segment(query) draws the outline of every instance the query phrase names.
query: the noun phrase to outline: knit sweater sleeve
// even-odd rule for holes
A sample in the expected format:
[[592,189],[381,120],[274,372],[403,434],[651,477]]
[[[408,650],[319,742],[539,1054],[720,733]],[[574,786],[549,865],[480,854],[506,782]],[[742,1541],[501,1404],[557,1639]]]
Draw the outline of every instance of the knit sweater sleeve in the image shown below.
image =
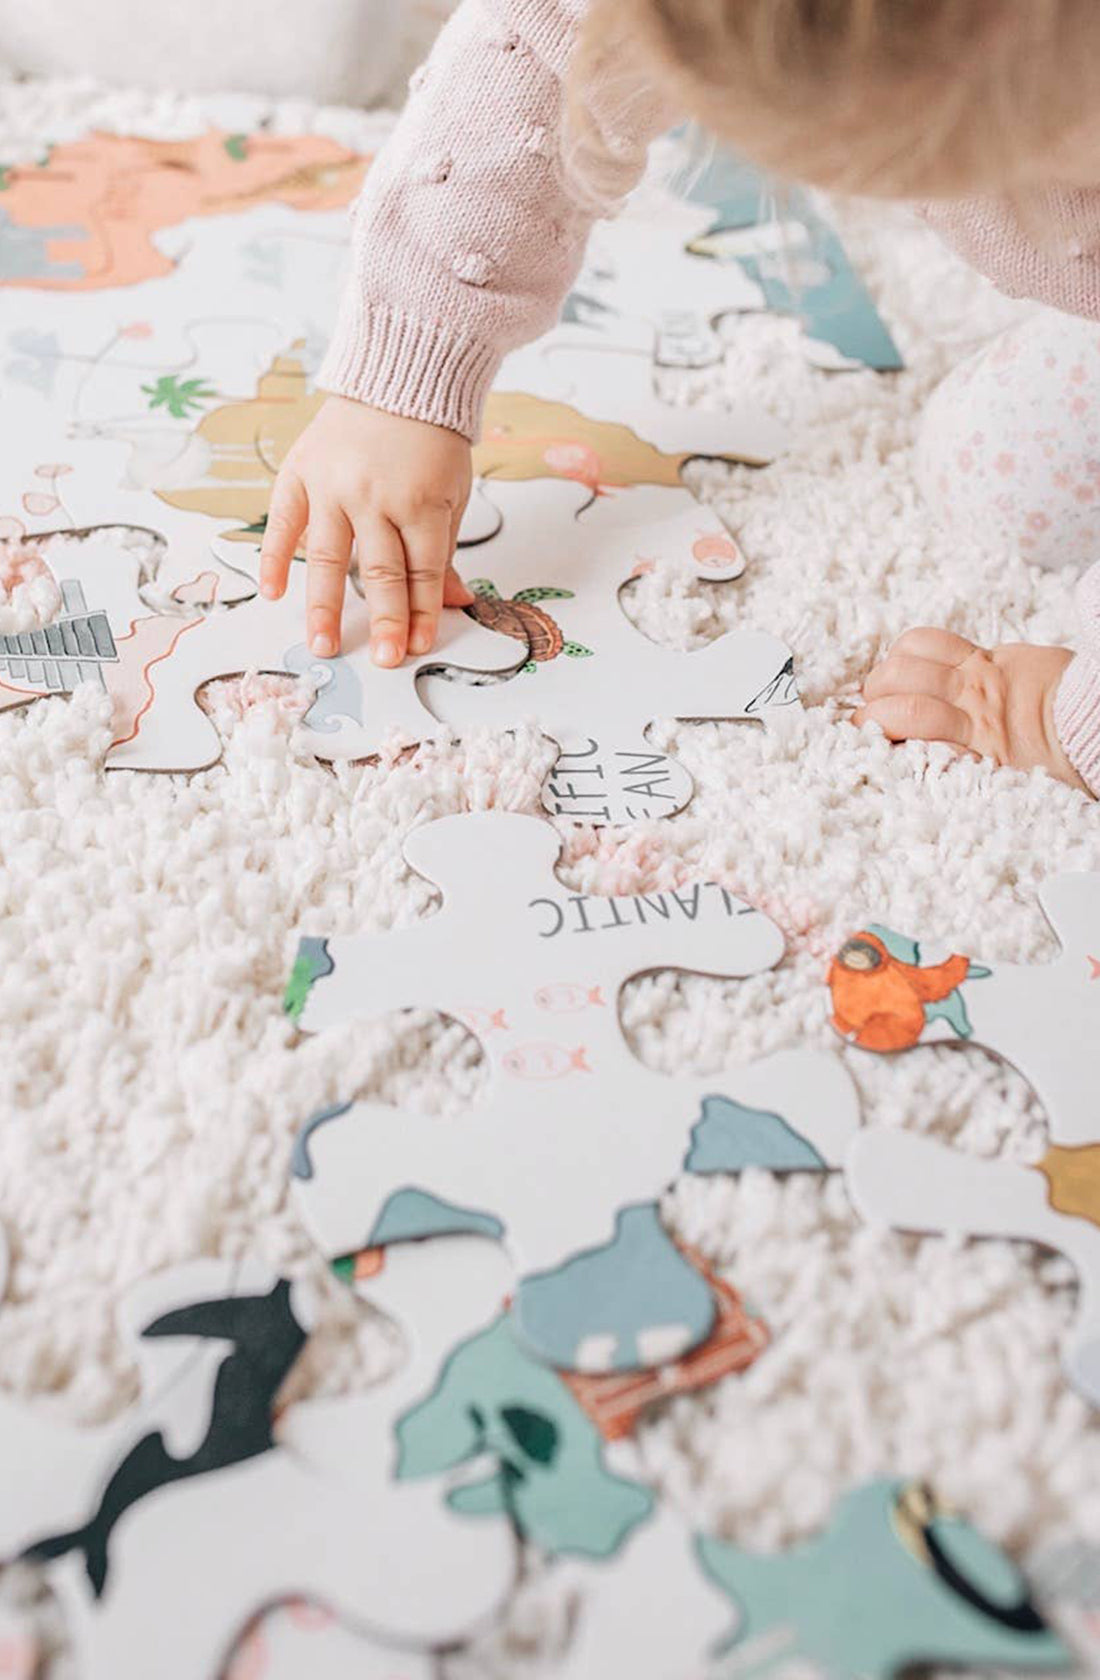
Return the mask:
[[[585,195],[573,189],[561,142],[565,75],[586,0],[464,0],[442,32],[427,63],[411,79],[409,100],[391,138],[373,164],[353,216],[353,267],[318,383],[321,387],[393,413],[434,423],[476,438],[486,392],[505,353],[550,327],[579,269],[593,214]],[[631,117],[631,131],[610,136],[622,184],[631,185],[643,171],[648,140],[664,125],[655,103]]]
[[1077,771],[1094,795],[1100,798],[1100,566],[1099,562],[1086,573],[1078,588],[1078,603],[1081,619],[1081,649],[1065,672],[1056,697],[1054,712],[1055,725],[1064,750]]

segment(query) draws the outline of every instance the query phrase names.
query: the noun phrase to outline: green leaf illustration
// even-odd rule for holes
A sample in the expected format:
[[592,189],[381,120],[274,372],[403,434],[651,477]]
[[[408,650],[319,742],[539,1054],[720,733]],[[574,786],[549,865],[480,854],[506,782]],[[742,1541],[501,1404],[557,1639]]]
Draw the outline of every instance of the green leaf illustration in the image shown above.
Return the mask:
[[545,1414],[520,1405],[514,1405],[501,1408],[501,1418],[509,1432],[524,1455],[539,1464],[550,1465],[556,1457],[559,1443],[559,1431],[553,1420]]
[[224,148],[228,155],[236,161],[245,161],[247,157],[247,146],[248,136],[242,133],[233,133],[224,138]]
[[152,411],[163,406],[174,418],[187,419],[192,410],[200,410],[206,402],[217,396],[218,392],[201,378],[193,378],[180,381],[176,375],[161,375],[153,385],[143,384],[140,389],[149,397],[149,407]]

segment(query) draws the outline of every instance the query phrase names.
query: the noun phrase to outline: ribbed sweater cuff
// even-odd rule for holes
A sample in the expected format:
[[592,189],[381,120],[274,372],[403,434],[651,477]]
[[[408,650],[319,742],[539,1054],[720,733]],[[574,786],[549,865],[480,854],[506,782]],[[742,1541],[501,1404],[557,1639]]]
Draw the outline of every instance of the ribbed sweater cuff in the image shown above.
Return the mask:
[[457,335],[438,322],[420,320],[386,304],[370,302],[354,295],[346,298],[339,322],[316,382],[322,389],[352,398],[391,413],[445,427],[477,441],[485,398],[500,362],[498,349]]
[[1078,655],[1065,671],[1055,699],[1054,722],[1065,753],[1094,796],[1100,798],[1100,665],[1086,655]]

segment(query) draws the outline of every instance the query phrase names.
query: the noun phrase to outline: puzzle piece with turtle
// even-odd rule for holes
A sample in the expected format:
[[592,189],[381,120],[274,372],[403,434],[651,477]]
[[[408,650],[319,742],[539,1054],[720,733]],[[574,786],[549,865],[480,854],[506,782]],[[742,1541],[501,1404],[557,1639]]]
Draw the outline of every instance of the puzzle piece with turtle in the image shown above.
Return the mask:
[[125,1302],[123,1325],[142,1371],[142,1397],[132,1410],[100,1428],[78,1430],[43,1416],[31,1402],[2,1400],[0,1556],[43,1564],[64,1608],[82,1680],[130,1680],[148,1674],[152,1651],[163,1680],[193,1680],[220,1675],[245,1623],[261,1609],[292,1597],[326,1605],[370,1641],[421,1653],[467,1635],[496,1614],[514,1586],[515,1540],[505,1524],[468,1525],[446,1501],[462,1478],[401,1482],[393,1472],[393,1424],[434,1374],[444,1351],[481,1322],[482,1302],[473,1292],[457,1291],[438,1303],[432,1326],[420,1326],[424,1362],[353,1401],[363,1431],[350,1460],[338,1465],[302,1453],[293,1428],[294,1407],[280,1415],[277,1398],[307,1339],[312,1310],[301,1288],[258,1267],[202,1261],[146,1280]]
[[713,1297],[661,1226],[656,1200],[683,1165],[695,1172],[736,1172],[750,1164],[819,1172],[838,1165],[859,1121],[853,1086],[836,1058],[808,1051],[786,1052],[718,1080],[654,1075],[629,1052],[618,1021],[618,993],[631,976],[664,967],[738,978],[768,970],[782,956],[783,938],[775,924],[714,883],[649,895],[602,898],[567,892],[553,876],[560,845],[553,828],[536,819],[498,811],[443,818],[413,833],[404,847],[408,865],[442,887],[443,909],[413,926],[382,935],[303,940],[288,988],[287,1009],[305,1031],[405,1007],[433,1009],[463,1021],[482,1042],[491,1070],[489,1096],[456,1123],[362,1101],[335,1105],[307,1121],[294,1147],[293,1170],[296,1205],[331,1261],[398,1240],[467,1232],[505,1242],[519,1281],[514,1312],[521,1335],[551,1364],[592,1372],[625,1371],[665,1362],[705,1340],[715,1320]]
[[620,596],[629,580],[657,567],[676,567],[704,580],[731,581],[744,567],[738,548],[718,519],[679,490],[654,484],[579,504],[576,486],[511,484],[489,477],[483,492],[501,512],[499,531],[466,554],[463,568],[479,601],[469,611],[480,622],[526,639],[530,654],[514,682],[468,685],[428,674],[422,692],[430,710],[457,730],[483,726],[507,727],[529,716],[560,746],[560,756],[543,789],[543,805],[552,813],[601,824],[674,814],[689,802],[694,783],[683,765],[649,745],[646,732],[655,718],[738,719],[767,725],[799,702],[791,649],[766,631],[742,625],[689,653],[655,643],[629,623]]
[[828,974],[836,1029],[853,1043],[877,1052],[897,1052],[925,1042],[979,1043],[1013,1065],[1029,1081],[1045,1109],[1051,1144],[1037,1165],[970,1157],[930,1139],[883,1128],[865,1133],[853,1144],[846,1169],[855,1204],[867,1220],[907,1229],[1031,1241],[1064,1253],[1078,1271],[1080,1286],[1076,1322],[1064,1352],[1068,1377],[1091,1403],[1100,1406],[1100,1116],[1096,1108],[1093,1047],[1100,1024],[1100,874],[1058,876],[1043,885],[1039,900],[1061,940],[1061,953],[1052,963],[984,967],[957,953],[928,959],[917,942],[874,925],[846,941]]
[[[537,1548],[575,1603],[574,1630],[564,1658],[550,1670],[568,1680],[626,1671],[639,1680],[676,1680],[706,1674],[786,1675],[797,1660],[800,1672],[833,1680],[898,1676],[915,1661],[942,1662],[958,1667],[1009,1661],[1036,1671],[1064,1669],[1069,1658],[1031,1603],[1025,1583],[1005,1557],[919,1485],[885,1481],[865,1485],[840,1504],[830,1532],[811,1545],[777,1557],[756,1556],[694,1531],[669,1500],[657,1498],[636,1458],[609,1460],[646,1408],[670,1396],[741,1374],[766,1350],[767,1328],[746,1312],[736,1293],[687,1254],[724,1302],[725,1326],[696,1354],[690,1379],[683,1364],[628,1380],[637,1392],[633,1419],[625,1431],[617,1399],[623,1378],[572,1376],[545,1366],[526,1349],[507,1310],[496,1310],[483,1327],[450,1350],[432,1385],[396,1423],[399,1476],[437,1479],[478,1463],[485,1471],[450,1494],[452,1506],[474,1524],[508,1517],[521,1539]],[[504,1292],[509,1278],[501,1250],[454,1236],[441,1242],[447,1263],[426,1244],[401,1244],[362,1255],[356,1291],[418,1335],[419,1316],[455,1263]],[[325,1401],[296,1415],[338,1463],[360,1435],[352,1402],[334,1435]]]

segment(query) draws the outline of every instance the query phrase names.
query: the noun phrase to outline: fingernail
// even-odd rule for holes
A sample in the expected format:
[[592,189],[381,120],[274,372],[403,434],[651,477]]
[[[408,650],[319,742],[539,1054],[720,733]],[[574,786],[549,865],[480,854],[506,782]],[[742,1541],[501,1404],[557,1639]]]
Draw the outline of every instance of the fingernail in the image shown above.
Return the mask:
[[265,579],[260,581],[260,594],[267,599],[275,599],[277,595],[275,584],[269,580]]
[[389,640],[381,640],[374,646],[374,657],[377,664],[384,666],[391,667],[399,663],[400,657],[398,649],[395,643]]
[[337,650],[336,644],[332,636],[326,632],[316,632],[311,639],[311,648],[313,653],[319,657],[328,659],[336,655]]
[[412,632],[409,642],[409,651],[417,655],[427,653],[432,645],[432,633],[428,630],[421,627]]

